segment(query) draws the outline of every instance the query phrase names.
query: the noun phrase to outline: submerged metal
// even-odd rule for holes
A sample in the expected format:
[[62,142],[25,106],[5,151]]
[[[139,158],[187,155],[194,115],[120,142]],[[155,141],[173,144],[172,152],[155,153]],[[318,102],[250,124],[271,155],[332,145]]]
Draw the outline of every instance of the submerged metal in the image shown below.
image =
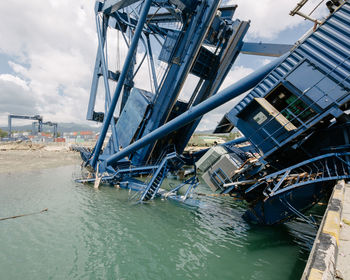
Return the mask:
[[[272,71],[239,103],[231,111],[227,113],[215,132],[229,131],[235,126],[246,136],[258,155],[258,164],[251,165],[237,180],[256,178],[257,182],[252,186],[241,186],[234,189],[251,203],[252,210],[246,216],[259,223],[270,224],[280,222],[296,215],[311,206],[328,193],[336,180],[350,177],[349,160],[349,116],[347,111],[350,98],[350,3],[345,0],[323,23],[297,44],[285,59]],[[336,150],[337,154],[326,154]]]
[[[313,205],[329,191],[328,183],[336,179],[349,177],[349,154],[348,115],[350,63],[350,1],[338,2],[326,20],[291,49],[290,45],[248,43],[243,41],[250,24],[233,18],[236,6],[220,7],[218,1],[124,1],[97,2],[95,10],[99,43],[88,111],[88,119],[103,122],[101,133],[93,151],[81,150],[82,156],[86,164],[96,171],[96,179],[134,189],[140,190],[140,201],[152,199],[159,194],[162,181],[168,173],[178,171],[185,165],[193,165],[206,151],[191,155],[184,154],[184,148],[204,114],[253,88],[221,121],[215,132],[228,132],[235,126],[243,133],[247,144],[243,148],[236,147],[234,141],[225,145],[231,157],[244,153],[246,160],[232,170],[224,171],[220,164],[214,165],[206,176],[213,181],[213,189],[218,189],[223,193],[237,194],[249,202],[251,209],[245,216],[258,223],[273,224],[298,216],[303,217],[301,212]],[[285,55],[217,94],[218,89],[241,51],[248,54],[274,56]],[[129,51],[119,72],[108,70],[106,43],[108,27],[115,29],[121,34]],[[99,77],[103,78],[105,89],[105,112],[94,112]],[[150,87],[146,90],[135,87],[139,79],[138,74],[146,60],[148,64]],[[184,82],[197,77],[189,99],[182,101]],[[143,174],[150,174],[150,180],[145,183],[133,178]],[[102,146],[109,129],[112,134],[102,152]],[[113,81],[117,85],[114,94],[110,96],[110,85]],[[190,184],[189,192],[193,191],[197,180],[185,181]],[[143,53],[142,59],[137,59],[137,52]]]

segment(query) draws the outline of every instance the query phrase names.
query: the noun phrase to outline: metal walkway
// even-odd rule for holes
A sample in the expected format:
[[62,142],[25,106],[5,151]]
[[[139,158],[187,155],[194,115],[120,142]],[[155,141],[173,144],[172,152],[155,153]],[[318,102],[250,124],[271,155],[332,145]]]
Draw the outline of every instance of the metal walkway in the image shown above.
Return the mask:
[[306,185],[326,181],[340,180],[343,179],[350,178],[350,165],[349,161],[350,153],[331,153],[307,160],[300,163],[274,173],[268,175],[261,179],[255,184],[246,190],[245,195],[259,187],[264,187],[263,195],[266,197],[271,197],[286,191]]

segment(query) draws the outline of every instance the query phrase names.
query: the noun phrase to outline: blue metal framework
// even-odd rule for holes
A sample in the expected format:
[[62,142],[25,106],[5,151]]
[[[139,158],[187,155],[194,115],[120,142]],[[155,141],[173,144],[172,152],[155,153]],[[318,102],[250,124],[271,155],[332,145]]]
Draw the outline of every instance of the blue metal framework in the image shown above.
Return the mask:
[[264,185],[264,189],[263,193],[265,197],[270,197],[281,194],[283,192],[306,185],[316,183],[328,181],[332,181],[350,178],[350,164],[348,160],[350,153],[330,153],[307,160],[268,175],[260,179],[252,186],[245,191],[246,194],[263,185]]
[[[97,31],[99,43],[93,77],[87,116],[88,120],[103,122],[101,133],[91,154],[84,157],[90,160],[86,163],[96,169],[99,164],[99,170],[113,173],[117,169],[118,161],[126,156],[133,166],[147,165],[159,160],[160,156],[169,144],[175,145],[176,153],[181,154],[200,121],[202,115],[218,106],[215,102],[203,104],[207,99],[216,94],[222,83],[243,47],[247,53],[263,55],[278,56],[290,49],[290,45],[244,43],[243,39],[249,27],[249,22],[232,19],[237,6],[219,7],[219,1],[208,0],[204,1],[190,0],[170,1],[150,0],[138,1],[112,1],[96,2],[95,6]],[[126,57],[119,61],[123,66],[114,71],[110,70],[110,58],[115,52],[120,53],[120,45],[127,50]],[[104,112],[95,112],[95,106],[100,78],[103,79],[105,98]],[[148,69],[150,88],[146,90],[137,87],[140,69]],[[183,120],[178,119],[178,123],[169,129],[168,124],[179,115],[195,111],[200,104],[201,112],[188,116],[186,123],[180,124]],[[110,50],[107,40],[114,34],[123,39],[122,43]],[[253,82],[247,81],[247,85],[230,97],[231,98],[254,86],[262,72],[258,72]],[[183,88],[186,81],[194,75],[197,79],[190,91],[184,92]],[[149,136],[164,125],[167,127],[167,132],[154,137]],[[112,132],[107,145],[103,148],[108,131]],[[139,143],[143,143],[135,148],[134,143]],[[112,95],[111,87],[116,87]],[[185,102],[180,98],[188,98]]]
[[[350,85],[350,47],[349,42],[350,32],[350,5],[347,0],[337,11],[329,16],[321,25],[294,48],[281,64],[268,75],[238,104],[229,112],[225,116],[216,130],[218,132],[222,131],[221,127],[228,131],[235,126],[261,151],[262,160],[266,160],[274,153],[278,152],[281,147],[306,136],[305,133],[310,133],[310,129],[320,123],[321,120],[338,117],[344,114],[342,107],[350,101],[349,91]],[[281,108],[270,107],[276,112],[266,111],[260,101],[271,106],[273,92],[290,92],[296,98]],[[261,124],[249,118],[254,113]],[[258,112],[265,114],[264,120],[257,117]],[[295,110],[300,104],[304,105],[302,110]]]
[[[242,45],[242,40],[249,26],[249,22],[231,21],[236,6],[223,8],[222,17],[217,16],[218,1],[148,1],[113,1],[97,2],[96,7],[96,21],[99,44],[87,117],[91,120],[103,120],[103,127],[89,164],[95,168],[109,127],[112,133],[107,154],[113,154],[157,128],[173,117],[205,99],[209,96],[215,94],[236,57]],[[107,27],[113,27],[121,33],[128,47],[128,51],[121,71],[113,73],[108,69],[106,53]],[[152,159],[156,160],[165,145],[154,143],[129,157],[135,165],[144,164]],[[134,87],[134,79],[139,69],[146,60],[150,69],[150,79],[152,83],[152,92],[144,92],[137,94],[140,90]],[[187,104],[177,101],[181,89],[189,73],[196,75],[201,79]],[[94,112],[98,81],[102,75],[105,88],[105,113],[98,113]],[[177,150],[181,153],[198,122],[198,121],[180,135],[184,140],[182,144],[178,143]],[[136,103],[140,101],[137,95],[149,100],[139,111],[146,115],[134,118]],[[133,133],[128,139],[121,133],[127,123]],[[140,63],[136,64],[136,53],[141,48],[145,54]],[[120,104],[121,110],[117,124],[114,116],[117,104]],[[116,89],[111,97],[109,80],[115,80]],[[154,54],[160,51],[157,63]],[[159,67],[161,61],[163,69]],[[131,41],[126,36],[130,35]]]
[[350,179],[350,167],[349,158],[350,152],[344,153],[333,153],[327,154],[310,159],[276,172],[270,174],[260,179],[253,185],[245,190],[243,195],[251,204],[251,208],[245,215],[249,220],[263,224],[274,224],[291,218],[297,216],[309,221],[301,212],[311,206],[328,193],[329,194],[336,180],[346,179]]
[[[350,144],[346,125],[348,118],[346,112],[350,98],[350,43],[350,1],[338,2],[330,7],[331,15],[323,22],[311,19],[319,26],[294,46],[290,45],[254,43],[242,41],[251,23],[233,18],[237,6],[221,7],[219,1],[209,0],[106,0],[95,5],[98,46],[87,116],[88,120],[103,122],[101,132],[93,150],[79,149],[86,164],[96,171],[95,178],[79,181],[84,182],[106,182],[137,190],[138,201],[149,201],[160,194],[181,201],[177,193],[179,188],[188,185],[185,200],[198,184],[195,176],[187,180],[168,193],[159,190],[168,172],[179,169],[183,164],[194,164],[194,157],[188,159],[182,155],[185,147],[203,115],[232,99],[251,90],[223,119],[215,132],[229,132],[235,125],[245,137],[226,145],[233,145],[247,141],[251,144],[243,149],[253,155],[260,154],[257,159],[248,158],[231,179],[219,168],[211,174],[222,193],[238,192],[251,204],[252,210],[249,215],[261,223],[272,224],[295,215],[313,203],[327,191],[326,184],[334,180],[349,177],[347,148]],[[219,93],[218,91],[239,53],[281,57]],[[345,153],[325,154],[310,147],[317,137],[325,136],[328,142]],[[104,112],[97,112],[95,106],[100,78],[104,87]],[[344,132],[344,142],[339,142],[326,135],[334,128]],[[111,56],[120,56],[121,49],[127,49],[125,57],[118,60],[116,70],[111,70]],[[290,14],[304,15],[299,10],[308,0],[302,0]],[[132,177],[150,173],[150,180],[146,183]],[[139,84],[141,79],[146,80],[144,73],[148,71],[149,88]],[[112,34],[117,35],[117,46],[113,45]]]
[[[235,125],[253,146],[252,153],[260,153],[256,160],[241,167],[241,172],[226,185],[223,193],[237,192],[250,204],[251,208],[246,215],[249,220],[264,224],[274,224],[288,219],[294,216],[303,216],[300,212],[310,207],[330,191],[336,180],[350,178],[349,161],[349,116],[348,112],[350,97],[350,1],[336,1],[331,3],[330,14],[323,22],[314,21],[319,25],[307,34],[273,70],[229,112],[225,116],[216,129],[216,133],[229,132]],[[299,5],[291,14],[301,14]],[[297,5],[308,2],[304,0]],[[339,153],[328,153],[333,151],[339,151]]]

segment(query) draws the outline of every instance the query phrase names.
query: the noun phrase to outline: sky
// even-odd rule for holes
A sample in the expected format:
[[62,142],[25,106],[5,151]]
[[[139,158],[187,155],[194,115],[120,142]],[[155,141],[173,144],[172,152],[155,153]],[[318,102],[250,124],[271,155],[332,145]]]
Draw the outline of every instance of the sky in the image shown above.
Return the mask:
[[[7,114],[39,114],[43,116],[45,121],[59,122],[92,123],[86,121],[86,115],[90,89],[97,48],[97,37],[96,32],[93,0],[0,0],[0,126],[7,126]],[[244,20],[251,20],[251,25],[245,41],[254,42],[267,42],[292,44],[314,25],[298,16],[289,16],[289,12],[294,8],[299,0],[226,0],[224,4],[237,4],[238,8],[235,17]],[[254,56],[240,55],[223,84],[224,88],[269,62],[271,58]],[[199,128],[200,130],[213,129],[223,116],[238,100],[229,103],[204,116]],[[309,12],[321,0],[310,0],[304,11]],[[326,14],[325,9],[321,8],[314,15],[319,18]],[[96,103],[102,104],[102,99]]]

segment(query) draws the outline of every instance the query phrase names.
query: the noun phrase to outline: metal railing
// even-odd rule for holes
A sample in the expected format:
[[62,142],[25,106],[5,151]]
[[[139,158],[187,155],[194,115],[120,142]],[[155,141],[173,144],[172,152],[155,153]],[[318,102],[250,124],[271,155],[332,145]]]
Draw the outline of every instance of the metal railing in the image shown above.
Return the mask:
[[265,197],[271,197],[281,193],[304,185],[327,181],[330,181],[350,178],[350,163],[348,160],[350,155],[350,151],[345,153],[333,153],[327,154],[310,159],[276,172],[268,175],[261,179],[255,184],[245,191],[246,194],[262,186],[264,187],[263,193]]
[[[281,142],[279,142],[276,138],[281,135],[287,132],[286,126],[297,122],[301,123],[299,127],[295,130],[298,131],[300,127],[308,128],[310,123],[321,114],[314,110],[314,109],[318,102],[325,97],[328,96],[327,93],[323,92],[324,94],[318,99],[316,101],[310,102],[308,106],[302,111],[296,115],[294,113],[290,114],[292,112],[291,107],[297,103],[295,102],[301,101],[306,104],[303,100],[307,93],[313,89],[325,79],[330,77],[332,73],[333,73],[341,66],[348,61],[349,61],[350,55],[325,75],[315,84],[302,93],[298,98],[295,94],[296,98],[297,97],[294,101],[281,111],[275,116],[266,122],[260,127],[255,132],[263,131],[265,133],[269,135],[260,142],[255,146],[260,146],[267,141],[271,139],[273,141],[279,146],[281,146]],[[292,115],[293,117],[287,120],[289,121],[283,125],[270,134],[265,129],[272,121],[276,120],[277,117],[281,115],[285,117],[286,114]],[[315,115],[305,121],[301,121],[300,117],[310,109],[315,111]],[[330,92],[335,89],[346,81],[350,78],[350,74],[335,85],[330,91]],[[337,101],[338,100],[334,100],[334,104],[340,105]],[[251,143],[252,141],[251,136],[249,139]],[[282,132],[280,135],[276,133]]]

